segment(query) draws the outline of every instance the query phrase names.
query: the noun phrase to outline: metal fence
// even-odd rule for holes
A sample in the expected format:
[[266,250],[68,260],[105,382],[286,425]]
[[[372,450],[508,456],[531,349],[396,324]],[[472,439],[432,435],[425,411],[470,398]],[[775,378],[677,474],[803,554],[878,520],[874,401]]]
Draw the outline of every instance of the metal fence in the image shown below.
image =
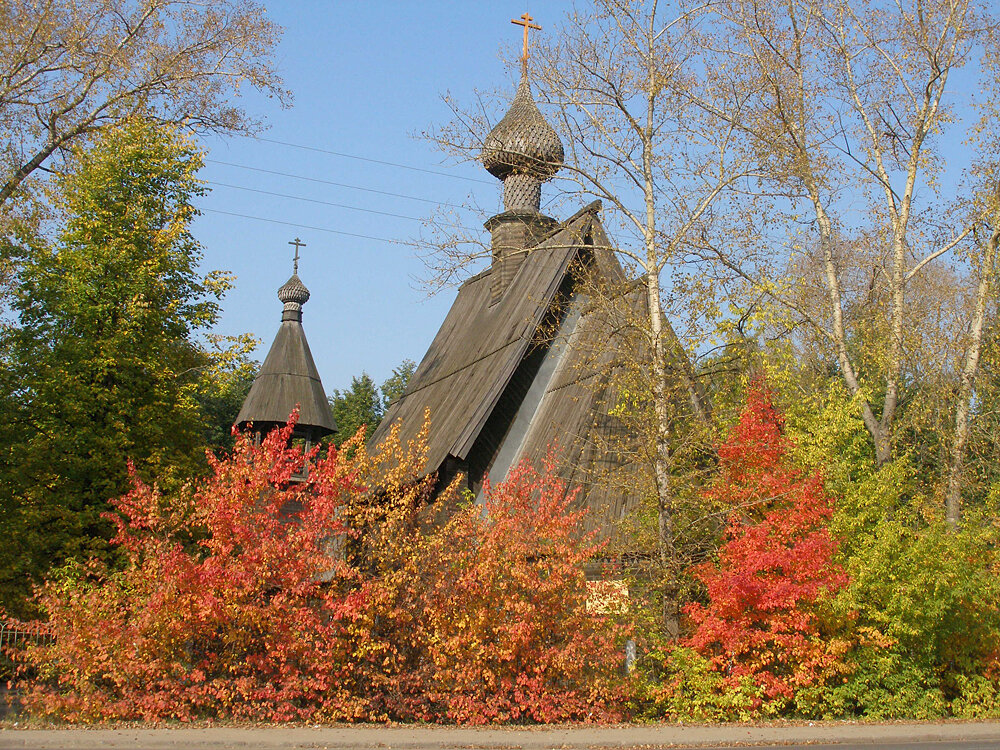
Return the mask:
[[12,685],[9,681],[15,677],[18,666],[15,652],[31,645],[47,645],[53,643],[55,639],[51,629],[44,623],[31,622],[27,623],[14,620],[0,620],[0,720],[9,720],[18,716],[21,710],[20,694],[16,685]]
[[47,625],[39,623],[8,622],[0,622],[0,653],[5,653],[8,649],[28,645],[46,645],[53,642],[54,637]]
[[15,671],[15,663],[14,652],[29,645],[48,645],[54,641],[54,636],[48,626],[42,623],[26,623],[15,621],[0,621],[0,682],[11,678]]

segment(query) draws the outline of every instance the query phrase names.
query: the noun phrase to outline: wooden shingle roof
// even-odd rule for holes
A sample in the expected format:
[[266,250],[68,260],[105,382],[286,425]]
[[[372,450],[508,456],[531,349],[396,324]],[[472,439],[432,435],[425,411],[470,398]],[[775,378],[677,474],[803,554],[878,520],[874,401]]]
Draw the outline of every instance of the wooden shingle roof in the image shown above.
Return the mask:
[[311,430],[321,436],[336,431],[335,422],[301,323],[301,307],[309,297],[309,293],[296,274],[279,291],[279,297],[285,305],[281,325],[262,366],[250,389],[237,418],[237,425],[243,428],[249,423],[266,430],[275,425],[285,425],[294,407],[299,406],[298,428]]
[[593,224],[600,203],[594,203],[561,224],[529,252],[502,297],[491,305],[491,270],[487,270],[465,282],[438,333],[415,372],[403,396],[391,405],[371,441],[377,445],[388,433],[391,425],[399,423],[402,440],[413,437],[423,423],[425,408],[431,415],[427,470],[436,471],[449,456],[465,460],[490,415],[524,357]]

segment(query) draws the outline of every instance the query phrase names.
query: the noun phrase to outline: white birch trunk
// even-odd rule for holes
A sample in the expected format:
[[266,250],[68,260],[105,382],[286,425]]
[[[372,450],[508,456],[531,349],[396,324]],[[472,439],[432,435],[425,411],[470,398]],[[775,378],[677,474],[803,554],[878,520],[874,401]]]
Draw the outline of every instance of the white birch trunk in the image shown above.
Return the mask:
[[961,376],[958,398],[956,407],[954,432],[949,452],[948,477],[946,493],[946,517],[949,527],[954,531],[959,527],[961,520],[961,493],[963,480],[964,456],[971,428],[971,406],[976,375],[978,370],[988,304],[993,291],[997,249],[1000,242],[1000,230],[994,232],[987,243],[983,266],[977,288],[976,303],[970,333],[970,339]]

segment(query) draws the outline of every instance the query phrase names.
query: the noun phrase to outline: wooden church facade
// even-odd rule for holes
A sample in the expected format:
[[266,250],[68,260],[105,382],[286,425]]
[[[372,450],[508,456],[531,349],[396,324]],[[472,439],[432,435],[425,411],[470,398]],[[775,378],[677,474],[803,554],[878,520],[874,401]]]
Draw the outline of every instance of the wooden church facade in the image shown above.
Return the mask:
[[[624,276],[599,220],[600,202],[592,203],[561,223],[540,213],[541,185],[555,174],[562,162],[563,147],[535,104],[524,72],[511,109],[486,139],[482,155],[484,166],[504,184],[504,211],[486,222],[492,241],[492,266],[466,281],[403,395],[387,411],[371,442],[375,446],[397,425],[404,440],[416,435],[430,411],[427,472],[437,472],[441,485],[457,477],[478,497],[486,479],[495,484],[523,459],[538,467],[554,449],[559,473],[570,485],[581,488],[579,501],[588,508],[589,526],[607,527],[624,516],[634,501],[634,473],[617,448],[623,443],[623,426],[614,415],[614,374],[620,349],[613,317],[606,306],[594,304],[587,291],[595,285],[624,287]],[[623,297],[621,303],[634,310],[637,300]]]
[[[624,275],[599,220],[600,202],[593,203],[561,222],[540,213],[542,183],[552,178],[563,162],[563,145],[534,103],[525,67],[512,107],[485,140],[481,160],[488,171],[503,182],[504,211],[486,222],[492,245],[492,266],[466,281],[402,396],[391,405],[368,443],[374,448],[397,426],[404,441],[417,436],[430,412],[426,473],[437,473],[440,487],[458,477],[479,498],[485,481],[498,483],[522,460],[539,467],[551,453],[556,459],[558,471],[571,487],[580,487],[579,502],[588,508],[588,525],[610,531],[635,503],[636,468],[625,459],[621,447],[629,438],[615,414],[615,374],[625,341],[614,309],[593,302],[593,289],[624,287]],[[336,429],[301,323],[303,306],[310,294],[295,272],[278,293],[284,305],[281,327],[238,417],[238,425],[263,433],[284,422],[293,408],[300,407],[298,435],[310,443]],[[619,296],[619,307],[642,317],[643,297]]]

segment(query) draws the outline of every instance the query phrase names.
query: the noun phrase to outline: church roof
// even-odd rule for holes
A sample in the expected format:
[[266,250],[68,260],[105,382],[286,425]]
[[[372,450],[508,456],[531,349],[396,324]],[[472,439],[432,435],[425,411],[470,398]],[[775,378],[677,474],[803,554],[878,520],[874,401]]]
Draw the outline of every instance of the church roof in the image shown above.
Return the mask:
[[[459,461],[473,489],[487,473],[496,481],[490,462],[503,466],[500,457],[509,438],[515,435],[516,458],[540,467],[551,449],[556,449],[557,473],[572,487],[581,488],[577,502],[588,509],[586,526],[609,534],[636,502],[641,469],[621,451],[634,441],[613,412],[618,400],[615,371],[623,354],[618,336],[622,320],[612,320],[609,312],[584,306],[578,324],[566,340],[551,327],[576,274],[591,273],[611,283],[611,288],[627,288],[623,271],[614,256],[597,215],[599,201],[560,224],[529,251],[502,298],[491,300],[491,268],[466,281],[403,396],[391,405],[372,437],[371,446],[378,445],[398,423],[402,440],[412,439],[423,425],[425,409],[431,413],[426,472],[440,471],[448,479],[449,458]],[[625,293],[620,302],[622,318],[643,314],[644,294]],[[549,378],[541,376],[538,362],[552,347],[565,347]],[[536,387],[544,388],[529,419],[523,419],[520,407]]]
[[600,204],[595,203],[559,225],[530,251],[501,299],[491,305],[491,268],[465,282],[438,333],[414,374],[403,396],[391,405],[380,425],[372,435],[374,445],[387,435],[391,424],[399,423],[404,441],[416,434],[422,424],[425,408],[430,410],[432,426],[428,446],[427,470],[434,471],[450,456],[464,460],[532,342],[590,228]]
[[301,307],[309,298],[309,292],[297,275],[293,275],[279,290],[278,295],[284,306],[281,325],[237,418],[237,425],[242,427],[251,422],[259,426],[285,424],[294,408],[299,407],[299,428],[315,428],[321,434],[330,434],[337,428],[301,323]]

